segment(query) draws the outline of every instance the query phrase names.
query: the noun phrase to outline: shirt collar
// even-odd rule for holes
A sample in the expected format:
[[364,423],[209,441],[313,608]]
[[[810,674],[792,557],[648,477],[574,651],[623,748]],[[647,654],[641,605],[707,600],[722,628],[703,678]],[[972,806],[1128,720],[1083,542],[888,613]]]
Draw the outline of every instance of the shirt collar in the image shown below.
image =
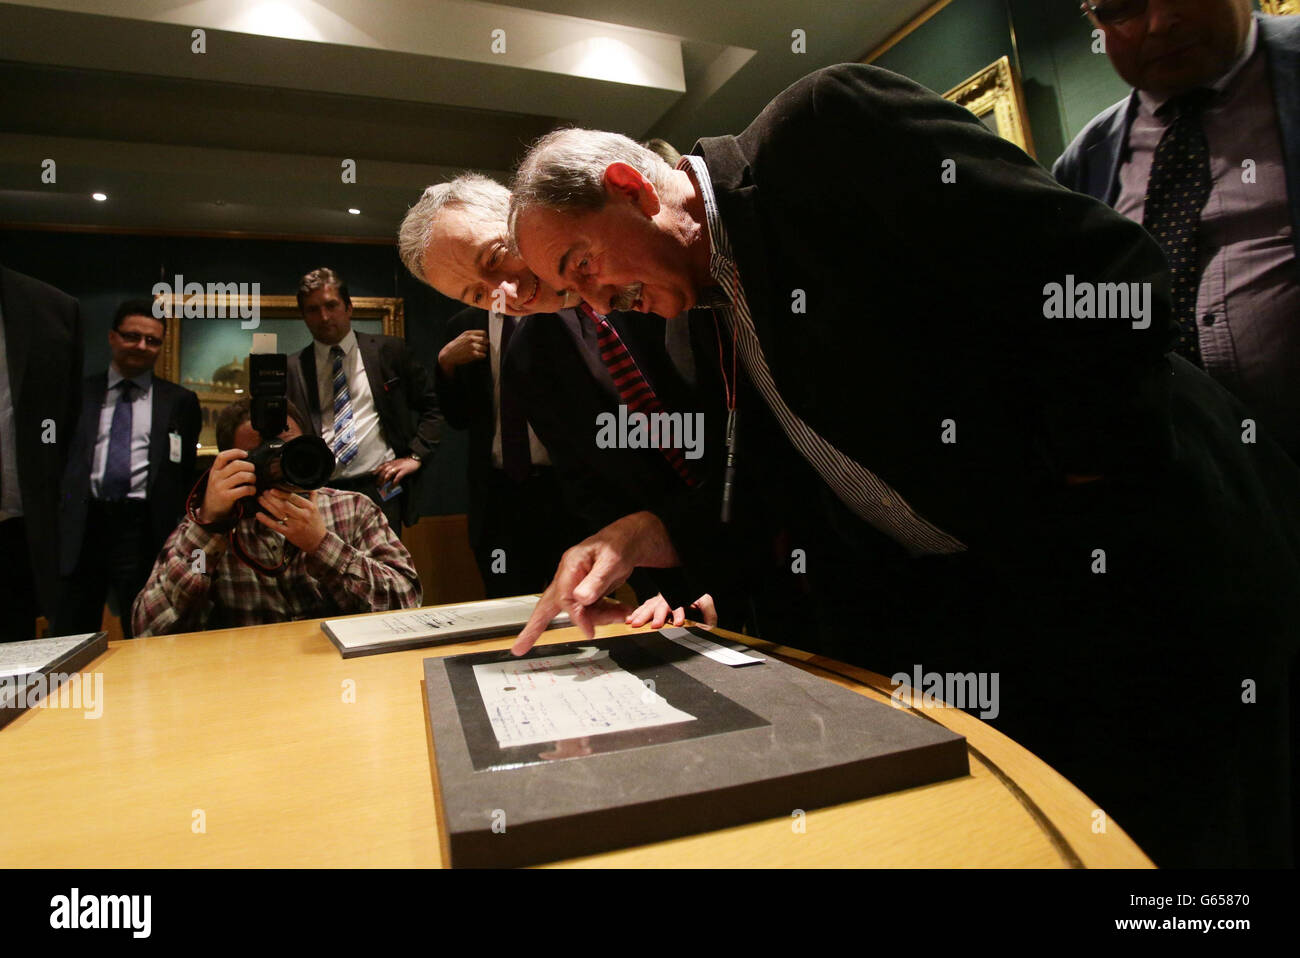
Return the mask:
[[[1250,28],[1241,54],[1229,70],[1212,83],[1206,86],[1218,94],[1223,94],[1257,52],[1259,39],[1259,21],[1252,15]],[[1145,91],[1139,91],[1139,96],[1143,104],[1150,112],[1154,113],[1161,109],[1172,97],[1158,97]]]
[[[345,356],[349,355],[357,343],[355,331],[350,329],[346,336],[335,345],[339,346],[342,350]],[[333,347],[315,340],[313,340],[315,347],[318,362],[328,358]]]
[[719,212],[707,167],[702,157],[692,154],[683,155],[676,169],[690,173],[699,190],[706,214],[706,225],[710,242],[710,255],[709,272],[717,284],[700,292],[696,307],[714,308],[732,305],[722,285],[722,277],[734,269],[734,254]]
[[[147,370],[129,379],[140,389],[142,394],[148,390],[152,380],[152,371]],[[126,378],[118,369],[114,363],[110,363],[107,379],[107,389],[111,390]]]

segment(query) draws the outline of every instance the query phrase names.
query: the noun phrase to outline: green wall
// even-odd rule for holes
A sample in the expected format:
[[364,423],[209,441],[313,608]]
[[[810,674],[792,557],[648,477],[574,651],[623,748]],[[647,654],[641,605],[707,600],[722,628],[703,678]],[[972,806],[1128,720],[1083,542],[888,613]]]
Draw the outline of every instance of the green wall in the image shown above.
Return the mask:
[[952,88],[1003,56],[1012,54],[1011,35],[1006,0],[955,0],[921,26],[872,62],[876,65],[906,76],[941,94]]
[[1114,72],[1104,53],[1093,53],[1092,25],[1081,15],[1077,0],[956,0],[873,62],[877,65],[909,77],[942,94],[1003,55],[1011,55],[1021,71],[1030,128],[1039,161],[1049,168],[1068,144],[1096,114],[1128,95],[1128,88]]
[[1130,90],[1114,71],[1105,53],[1093,53],[1092,25],[1081,15],[1077,4],[1067,0],[1010,0],[1017,35],[1021,73],[1027,109],[1039,160],[1049,168],[1069,143],[1095,115],[1125,97]]

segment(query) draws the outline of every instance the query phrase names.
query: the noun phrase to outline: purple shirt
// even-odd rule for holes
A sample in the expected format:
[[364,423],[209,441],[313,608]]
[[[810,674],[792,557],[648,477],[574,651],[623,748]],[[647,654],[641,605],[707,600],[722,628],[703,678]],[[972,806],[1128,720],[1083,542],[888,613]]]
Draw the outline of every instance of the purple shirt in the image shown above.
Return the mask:
[[[1201,219],[1202,272],[1197,310],[1200,349],[1207,371],[1260,416],[1260,432],[1277,438],[1294,456],[1300,448],[1300,270],[1296,258],[1282,147],[1265,51],[1258,46],[1258,23],[1254,23],[1242,56],[1230,71],[1212,86],[1217,92],[1205,110],[1203,123],[1211,155],[1212,191]],[[1165,101],[1140,92],[1140,105],[1130,133],[1130,155],[1121,169],[1117,211],[1142,223],[1154,152],[1173,116],[1156,114]],[[1253,160],[1253,183],[1245,165]]]

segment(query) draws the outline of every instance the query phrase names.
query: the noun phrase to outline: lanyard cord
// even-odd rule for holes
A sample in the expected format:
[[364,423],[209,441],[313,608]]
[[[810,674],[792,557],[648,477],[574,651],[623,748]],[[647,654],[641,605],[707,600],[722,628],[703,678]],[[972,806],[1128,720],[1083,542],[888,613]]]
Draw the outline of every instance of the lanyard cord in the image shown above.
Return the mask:
[[737,361],[738,345],[734,328],[732,332],[732,352],[731,377],[727,376],[718,311],[714,309],[715,334],[718,342],[720,370],[724,383],[724,391],[728,413],[726,433],[726,458],[721,499],[721,522],[731,523],[733,511],[733,497],[736,469],[737,410],[736,406],[738,387]]

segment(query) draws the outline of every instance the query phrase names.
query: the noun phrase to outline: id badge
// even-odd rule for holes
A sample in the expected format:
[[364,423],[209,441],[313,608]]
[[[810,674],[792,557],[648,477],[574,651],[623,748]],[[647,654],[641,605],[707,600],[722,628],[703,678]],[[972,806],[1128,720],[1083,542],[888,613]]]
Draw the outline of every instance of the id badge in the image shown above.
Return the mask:
[[180,463],[182,460],[182,436],[177,432],[169,432],[169,460],[173,463]]

